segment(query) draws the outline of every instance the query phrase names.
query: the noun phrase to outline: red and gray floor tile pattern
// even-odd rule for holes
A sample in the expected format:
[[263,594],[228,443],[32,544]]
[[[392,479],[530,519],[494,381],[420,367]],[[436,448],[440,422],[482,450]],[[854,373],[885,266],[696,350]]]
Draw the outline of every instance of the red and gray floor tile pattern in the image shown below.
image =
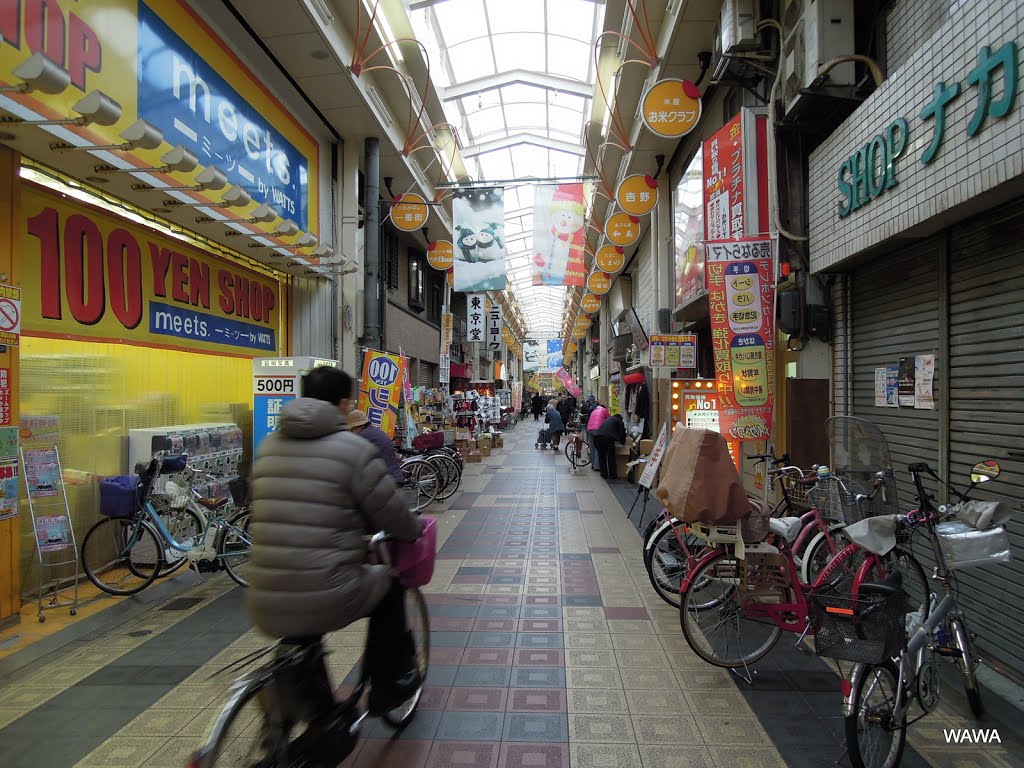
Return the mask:
[[[572,474],[562,453],[536,451],[528,424],[506,436],[506,446],[481,463],[467,464],[462,490],[437,513],[440,545],[434,579],[425,590],[430,610],[431,650],[427,689],[416,719],[400,734],[370,719],[357,750],[342,764],[347,768],[755,768],[844,765],[837,677],[825,664],[782,643],[759,667],[753,687],[701,661],[688,649],[679,629],[678,612],[654,595],[644,571],[636,529],[625,515],[636,489],[608,484],[587,469]],[[219,575],[164,598],[152,596],[127,618],[95,626],[45,655],[0,663],[0,766],[52,766],[181,768],[223,702],[231,676],[213,673],[269,641],[250,628],[238,588]],[[959,704],[946,706],[915,727],[904,765],[1008,768],[1024,764],[1014,746],[951,749],[942,742],[942,728],[962,722]],[[344,690],[354,679],[365,636],[365,621],[327,637],[330,672]]]

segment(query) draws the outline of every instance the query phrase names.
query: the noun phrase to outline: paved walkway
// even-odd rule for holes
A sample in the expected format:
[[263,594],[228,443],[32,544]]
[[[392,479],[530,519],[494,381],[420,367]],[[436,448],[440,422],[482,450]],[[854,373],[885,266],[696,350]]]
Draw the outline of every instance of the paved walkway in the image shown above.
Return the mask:
[[[535,451],[529,422],[506,438],[506,446],[481,464],[468,464],[462,489],[438,515],[441,545],[434,580],[427,589],[432,625],[432,652],[427,694],[415,721],[397,738],[383,724],[370,720],[359,748],[344,764],[349,768],[396,767],[523,768],[773,768],[777,766],[829,767],[843,756],[837,679],[824,663],[781,644],[760,666],[753,688],[726,672],[706,665],[689,651],[679,629],[677,612],[653,594],[641,560],[638,536],[611,488],[589,469],[572,475],[562,454]],[[210,676],[219,668],[267,642],[249,627],[238,588],[218,575],[122,623],[99,630],[0,680],[0,765],[41,767],[182,768],[224,699],[229,679]],[[947,748],[941,729],[963,724],[956,701],[913,728],[904,766],[962,766],[1004,768],[1023,765],[1019,743],[977,748]],[[328,638],[330,670],[337,681],[350,681],[361,650],[365,628],[359,624]],[[616,487],[620,499],[634,495]]]

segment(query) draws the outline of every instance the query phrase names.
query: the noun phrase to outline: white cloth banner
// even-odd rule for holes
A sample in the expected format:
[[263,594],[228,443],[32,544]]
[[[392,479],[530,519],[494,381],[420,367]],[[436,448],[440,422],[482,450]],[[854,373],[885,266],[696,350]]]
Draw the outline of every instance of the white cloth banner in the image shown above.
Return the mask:
[[505,289],[506,283],[504,228],[504,205],[502,188],[468,188],[454,190],[452,205],[454,256],[453,290],[467,293]]
[[468,294],[467,299],[467,341],[473,343],[485,342],[486,310],[486,295],[482,293],[478,294]]
[[499,304],[493,303],[488,314],[487,331],[487,349],[493,352],[497,352],[501,349],[502,339],[503,311]]

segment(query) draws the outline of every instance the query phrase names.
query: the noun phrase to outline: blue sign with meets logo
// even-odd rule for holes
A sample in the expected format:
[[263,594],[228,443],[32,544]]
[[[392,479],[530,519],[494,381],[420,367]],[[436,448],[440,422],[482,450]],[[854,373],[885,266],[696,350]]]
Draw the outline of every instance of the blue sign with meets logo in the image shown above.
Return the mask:
[[303,231],[308,227],[308,170],[306,158],[283,137],[208,64],[144,4],[139,3],[138,60],[138,116],[159,127],[170,144],[184,146],[197,155],[202,166],[213,165],[224,172],[229,182],[244,187],[255,201],[272,205],[283,217],[293,219]]
[[269,351],[276,351],[275,330],[264,326],[198,312],[191,309],[153,301],[149,301],[149,320],[151,333],[226,345]]

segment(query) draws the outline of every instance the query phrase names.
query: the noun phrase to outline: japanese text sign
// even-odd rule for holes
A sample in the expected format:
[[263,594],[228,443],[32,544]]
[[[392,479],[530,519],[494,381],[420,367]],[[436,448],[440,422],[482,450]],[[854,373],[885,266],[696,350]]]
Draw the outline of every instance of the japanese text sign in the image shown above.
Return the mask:
[[467,309],[467,341],[473,343],[484,342],[487,307],[486,294],[479,293],[477,294],[468,294],[466,299]]
[[730,440],[767,439],[771,432],[773,407],[775,348],[773,263],[771,259],[708,262],[706,266],[711,320],[712,342],[720,407],[721,431]]
[[649,360],[649,367],[688,368],[696,368],[696,354],[697,336],[693,334],[677,334],[673,335],[661,334],[655,334],[650,337]]
[[0,285],[0,346],[19,346],[20,342],[22,309],[21,304],[21,289],[16,287]]
[[607,221],[605,227],[605,234],[610,242],[614,245],[625,247],[631,245],[636,242],[640,234],[639,218],[624,211],[620,211],[612,215]]
[[380,428],[390,436],[394,436],[398,418],[406,359],[398,356],[371,350],[364,352],[362,373],[358,403],[358,408],[367,414],[370,423]]
[[722,240],[742,236],[744,232],[744,196],[742,117],[738,114],[702,144],[703,165],[704,209],[705,240]]
[[618,205],[628,214],[635,216],[640,216],[649,213],[656,207],[658,200],[658,181],[649,175],[637,174],[626,177],[620,182],[616,190],[615,198]]
[[503,314],[501,306],[495,302],[492,306],[488,314],[487,331],[487,347],[490,351],[495,352],[499,351],[502,343]]
[[644,125],[656,135],[667,138],[680,138],[690,133],[697,125],[701,117],[702,107],[699,89],[690,81],[675,79],[666,79],[653,84],[642,97],[642,117]]
[[395,227],[403,231],[414,231],[423,227],[428,219],[428,209],[423,198],[416,194],[410,193],[396,197],[396,202],[392,207],[390,212],[391,220]]
[[454,263],[453,244],[451,241],[442,240],[430,243],[428,247],[427,262],[432,268],[443,271],[452,268]]

